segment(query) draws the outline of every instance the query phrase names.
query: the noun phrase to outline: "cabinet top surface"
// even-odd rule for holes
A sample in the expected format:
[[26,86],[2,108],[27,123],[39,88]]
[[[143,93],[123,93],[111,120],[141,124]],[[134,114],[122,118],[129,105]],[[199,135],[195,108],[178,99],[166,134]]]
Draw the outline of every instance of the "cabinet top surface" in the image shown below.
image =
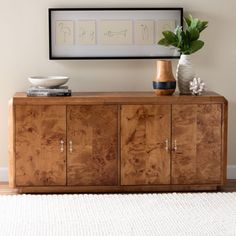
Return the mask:
[[73,96],[63,97],[28,97],[25,92],[18,92],[14,95],[13,100],[13,104],[79,104],[84,103],[84,104],[88,103],[97,104],[101,103],[102,104],[119,104],[133,103],[131,104],[140,103],[154,103],[152,104],[165,103],[222,103],[227,102],[224,97],[214,92],[205,92],[201,96],[185,95],[180,95],[177,93],[171,96],[157,96],[154,92],[150,91],[151,92],[76,92],[71,95]]

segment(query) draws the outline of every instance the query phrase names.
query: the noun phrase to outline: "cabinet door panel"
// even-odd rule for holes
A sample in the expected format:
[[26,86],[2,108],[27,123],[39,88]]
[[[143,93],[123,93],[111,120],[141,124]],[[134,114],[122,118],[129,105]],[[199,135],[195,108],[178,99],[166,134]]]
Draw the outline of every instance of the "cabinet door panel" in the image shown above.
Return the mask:
[[221,160],[222,156],[221,149],[221,104],[204,104],[200,105],[174,105],[172,113],[172,136],[173,146],[176,139],[177,148],[176,152],[173,152],[172,159],[172,184],[189,184],[220,183],[221,175]]
[[[15,148],[16,156],[16,186],[37,186],[60,185],[66,185],[66,115],[66,106],[21,106],[17,105],[15,113],[16,117],[15,127],[16,131],[16,150]],[[61,149],[61,140],[64,140],[63,152]]]
[[122,105],[121,120],[121,184],[123,185],[170,184],[170,152],[166,148],[166,140],[170,141],[171,105]]
[[[88,106],[84,105],[82,106],[69,106],[67,119],[68,129],[68,185],[117,185],[117,171],[118,167],[117,160],[117,142],[118,130],[117,126],[118,118],[118,110],[116,105],[90,105]],[[72,146],[70,146],[70,141],[72,142]]]

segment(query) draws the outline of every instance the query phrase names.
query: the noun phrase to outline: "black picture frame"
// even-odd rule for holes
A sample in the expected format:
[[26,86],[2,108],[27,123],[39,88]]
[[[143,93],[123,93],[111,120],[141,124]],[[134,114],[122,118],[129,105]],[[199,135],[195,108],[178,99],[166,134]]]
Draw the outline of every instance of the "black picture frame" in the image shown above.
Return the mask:
[[[57,48],[55,40],[55,20],[53,20],[53,14],[60,12],[64,14],[64,13],[68,14],[78,12],[94,12],[94,11],[103,13],[111,11],[112,12],[123,12],[123,14],[130,12],[145,12],[157,11],[158,12],[171,12],[175,11],[178,15],[178,19],[177,19],[181,26],[183,26],[183,8],[49,8],[48,11],[49,35],[49,60],[88,60],[92,59],[96,60],[111,59],[176,59],[180,58],[180,53],[177,55],[157,55],[159,54],[151,55],[141,55],[143,54],[137,55],[97,55],[68,55],[64,55],[59,53],[55,53]],[[71,48],[75,45],[69,46],[66,45],[65,47],[64,51],[66,51],[66,46],[71,50],[69,51],[74,52]],[[100,47],[105,47],[108,45],[103,45]],[[86,46],[87,50],[89,47],[87,44]],[[122,47],[122,45],[118,45],[117,47]],[[173,48],[167,50],[174,50]],[[69,21],[68,18],[69,17],[65,18]],[[140,45],[140,48],[144,46]],[[160,47],[164,47],[159,45],[158,45]],[[155,22],[154,20],[154,24],[156,24]],[[138,47],[137,45],[134,46]],[[73,29],[74,31],[74,26]],[[84,46],[79,46],[82,47]]]

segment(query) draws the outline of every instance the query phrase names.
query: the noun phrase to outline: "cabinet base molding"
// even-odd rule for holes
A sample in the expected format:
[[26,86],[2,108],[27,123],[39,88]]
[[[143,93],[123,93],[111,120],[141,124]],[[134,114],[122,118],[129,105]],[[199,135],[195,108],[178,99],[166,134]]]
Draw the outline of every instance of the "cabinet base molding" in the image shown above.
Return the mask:
[[16,189],[20,193],[136,193],[153,192],[151,193],[160,192],[171,192],[200,191],[215,191],[221,187],[222,186],[216,185],[161,185],[159,186],[105,186],[81,186],[83,187],[73,186],[69,187],[69,186],[65,187],[60,186],[50,187],[49,186],[45,187],[37,187],[39,186],[31,187],[20,187]]

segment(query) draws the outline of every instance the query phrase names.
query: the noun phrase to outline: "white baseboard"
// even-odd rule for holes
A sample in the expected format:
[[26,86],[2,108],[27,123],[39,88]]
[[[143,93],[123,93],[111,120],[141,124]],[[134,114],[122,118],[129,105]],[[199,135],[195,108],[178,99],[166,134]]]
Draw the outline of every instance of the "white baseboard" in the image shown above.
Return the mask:
[[236,179],[236,165],[228,165],[227,170],[227,178],[230,179]]
[[[236,165],[229,165],[227,168],[227,179],[236,179]],[[8,182],[8,168],[6,167],[1,167],[0,170],[0,182]]]
[[6,167],[0,167],[0,182],[8,182],[8,168]]

